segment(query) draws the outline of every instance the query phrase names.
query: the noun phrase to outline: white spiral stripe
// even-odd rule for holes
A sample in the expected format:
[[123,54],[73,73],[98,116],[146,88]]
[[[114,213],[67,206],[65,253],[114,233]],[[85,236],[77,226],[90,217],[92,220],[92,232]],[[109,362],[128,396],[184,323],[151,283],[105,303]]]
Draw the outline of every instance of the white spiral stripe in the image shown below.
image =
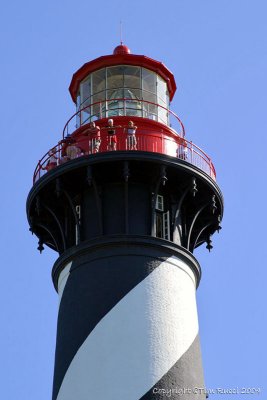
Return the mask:
[[64,289],[70,274],[70,270],[72,263],[73,262],[71,262],[67,264],[61,272],[58,279],[58,286],[59,304],[60,304]]
[[188,349],[198,334],[197,312],[196,308],[194,275],[184,262],[176,258],[171,257],[152,272],[137,286],[124,297],[98,324],[78,350],[67,371],[57,396],[57,400],[86,400],[90,399],[107,400],[116,400],[121,399],[136,400],[140,398],[160,380]]

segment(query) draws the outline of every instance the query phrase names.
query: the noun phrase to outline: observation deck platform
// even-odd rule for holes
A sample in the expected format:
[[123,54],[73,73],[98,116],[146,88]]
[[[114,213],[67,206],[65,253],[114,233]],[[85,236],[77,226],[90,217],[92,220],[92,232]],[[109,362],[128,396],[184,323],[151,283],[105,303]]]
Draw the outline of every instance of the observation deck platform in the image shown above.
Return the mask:
[[[132,101],[129,108],[129,99],[121,99],[114,99],[120,103],[121,107],[117,108],[115,112],[109,108],[104,110],[104,105],[98,102],[98,110],[102,110],[101,113],[92,115],[88,110],[93,108],[97,104],[92,104],[80,110],[71,117],[66,124],[63,131],[63,138],[41,158],[35,169],[33,179],[33,184],[46,173],[59,166],[65,163],[81,157],[89,156],[96,153],[103,153],[113,151],[117,151],[136,152],[141,151],[157,153],[180,159],[197,167],[203,171],[215,181],[216,179],[216,174],[214,166],[209,156],[195,144],[185,139],[185,133],[183,125],[177,115],[161,106],[157,104],[153,105],[166,112],[167,119],[175,126],[176,130],[164,123],[160,122],[159,118],[154,114],[142,115],[136,101]],[[113,119],[116,136],[116,143],[115,150],[110,147],[111,138],[108,132],[108,119]],[[137,127],[135,135],[136,139],[136,145],[130,147],[128,133],[128,124],[131,120],[136,128]],[[96,139],[90,130],[90,122],[93,121],[100,130],[100,138]],[[97,139],[99,143],[96,150],[95,142]],[[149,103],[142,101],[138,101],[138,103]]]

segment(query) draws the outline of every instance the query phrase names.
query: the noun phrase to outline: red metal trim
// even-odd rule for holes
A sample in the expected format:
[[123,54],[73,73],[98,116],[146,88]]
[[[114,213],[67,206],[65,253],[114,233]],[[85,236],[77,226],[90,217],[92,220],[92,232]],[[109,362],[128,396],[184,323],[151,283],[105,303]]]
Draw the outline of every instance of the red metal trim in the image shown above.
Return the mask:
[[69,89],[72,99],[76,105],[77,92],[80,84],[82,80],[86,78],[91,73],[102,68],[111,66],[120,65],[132,65],[146,68],[157,73],[166,81],[168,88],[170,96],[171,101],[176,91],[176,84],[174,76],[170,70],[162,63],[143,55],[125,54],[113,54],[100,57],[84,64],[81,68],[74,73],[70,84]]

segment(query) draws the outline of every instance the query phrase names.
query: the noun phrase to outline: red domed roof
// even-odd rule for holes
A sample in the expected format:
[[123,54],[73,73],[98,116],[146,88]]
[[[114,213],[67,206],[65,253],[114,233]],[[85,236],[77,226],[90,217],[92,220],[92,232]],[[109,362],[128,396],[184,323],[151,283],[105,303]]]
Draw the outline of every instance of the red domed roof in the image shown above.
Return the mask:
[[114,49],[113,54],[115,55],[130,54],[131,52],[129,48],[125,45],[121,43],[121,44]]

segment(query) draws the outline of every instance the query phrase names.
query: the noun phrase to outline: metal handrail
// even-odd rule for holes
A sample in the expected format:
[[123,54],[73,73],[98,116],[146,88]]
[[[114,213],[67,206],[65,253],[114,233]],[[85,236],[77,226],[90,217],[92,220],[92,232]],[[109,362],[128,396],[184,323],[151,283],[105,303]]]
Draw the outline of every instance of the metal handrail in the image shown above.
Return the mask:
[[[90,108],[99,105],[99,108],[101,111],[102,105],[106,106],[106,103],[117,101],[122,101],[127,102],[125,101],[136,103],[144,103],[158,107],[166,111],[168,114],[173,116],[178,122],[180,126],[181,130],[178,134],[183,137],[185,136],[185,129],[183,124],[179,117],[172,111],[161,105],[160,104],[144,100],[128,98],[115,98],[111,99],[103,100],[87,105],[87,106],[82,108],[72,115],[68,120],[65,125],[63,129],[63,139],[68,135],[70,134],[68,127],[69,127],[70,122],[80,114]],[[94,115],[91,116],[90,115],[86,121],[86,122],[80,124],[80,127],[81,126],[91,121],[94,117]],[[129,107],[123,107],[114,109],[116,110],[121,109],[129,109]],[[104,113],[108,112],[109,110],[105,108]],[[173,131],[176,135],[177,133],[174,129]],[[76,125],[75,130],[78,129]],[[145,110],[139,110],[143,112]],[[102,117],[106,119],[106,116]],[[114,110],[110,110],[110,111],[114,111]]]
[[[204,151],[190,141],[178,136],[172,137],[168,137],[164,135],[156,135],[155,130],[149,133],[147,128],[143,131],[138,129],[136,134],[137,142],[137,150],[130,150],[128,146],[127,135],[127,126],[123,126],[117,130],[120,134],[117,150],[136,151],[151,151],[179,158],[199,168],[208,174],[212,179],[216,180],[216,174],[214,166],[209,156],[204,153]],[[42,175],[67,161],[74,159],[66,157],[66,149],[68,145],[64,139],[46,153],[38,163],[35,169],[33,179],[34,184]],[[107,134],[101,134],[102,144],[99,151],[101,153],[110,151],[108,147],[104,147],[106,142]],[[82,151],[76,154],[75,158],[89,155],[93,153],[89,146],[87,151]],[[74,143],[73,146],[79,149],[79,141],[76,147]],[[89,138],[89,144],[91,139]]]

